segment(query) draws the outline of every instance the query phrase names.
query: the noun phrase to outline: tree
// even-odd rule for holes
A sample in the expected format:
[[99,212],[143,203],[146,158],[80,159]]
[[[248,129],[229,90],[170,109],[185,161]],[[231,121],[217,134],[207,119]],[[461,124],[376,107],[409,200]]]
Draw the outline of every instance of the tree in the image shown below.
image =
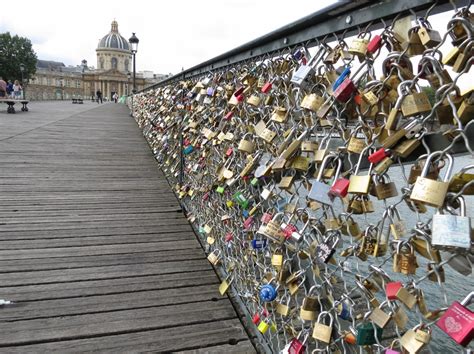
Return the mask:
[[9,32],[5,33],[0,33],[0,76],[9,80],[21,80],[22,76],[20,68],[20,64],[24,65],[23,79],[27,79],[36,73],[37,56],[32,47],[31,41],[27,38],[17,36],[11,36]]

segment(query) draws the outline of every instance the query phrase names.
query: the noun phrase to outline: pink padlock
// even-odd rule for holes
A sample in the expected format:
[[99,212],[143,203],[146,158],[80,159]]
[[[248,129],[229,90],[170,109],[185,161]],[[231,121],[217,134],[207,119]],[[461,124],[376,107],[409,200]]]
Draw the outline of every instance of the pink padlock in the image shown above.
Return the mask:
[[467,308],[474,298],[474,290],[460,303],[455,300],[452,304],[436,323],[439,328],[446,333],[459,344],[463,346],[467,346],[470,343],[474,336],[474,313]]
[[400,354],[400,352],[392,349],[387,349],[385,352],[385,354]]
[[244,230],[249,230],[253,224],[254,223],[254,219],[253,216],[250,216],[244,221],[243,226]]
[[261,87],[261,92],[263,93],[267,93],[271,90],[272,86],[272,83],[271,82],[267,82],[267,84],[266,82],[262,88]]
[[386,295],[389,300],[396,300],[398,299],[397,294],[399,290],[402,286],[402,283],[398,281],[399,282],[391,282],[387,283],[385,289]]

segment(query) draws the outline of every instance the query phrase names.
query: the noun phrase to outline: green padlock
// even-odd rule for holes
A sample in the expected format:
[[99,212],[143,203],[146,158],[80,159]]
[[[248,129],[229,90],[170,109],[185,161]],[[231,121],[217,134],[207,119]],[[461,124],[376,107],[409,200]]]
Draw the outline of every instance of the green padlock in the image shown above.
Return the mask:
[[216,188],[216,192],[220,193],[221,194],[225,193],[224,192],[224,188],[223,186],[219,186]]
[[357,345],[371,345],[377,343],[376,335],[380,343],[383,329],[374,324],[370,322],[365,322],[356,327],[357,331],[356,342]]
[[250,183],[252,186],[256,186],[258,184],[259,180],[258,178],[254,177],[250,182]]
[[236,192],[233,196],[234,200],[244,209],[247,209],[249,204],[249,202],[242,193],[243,192]]

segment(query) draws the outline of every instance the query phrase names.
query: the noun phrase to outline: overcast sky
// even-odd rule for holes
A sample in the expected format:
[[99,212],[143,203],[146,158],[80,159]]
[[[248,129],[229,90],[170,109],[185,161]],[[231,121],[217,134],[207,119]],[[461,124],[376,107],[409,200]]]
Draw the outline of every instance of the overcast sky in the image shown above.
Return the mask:
[[[316,1],[298,0],[212,0],[151,1],[139,0],[89,1],[23,0],[17,3],[5,0],[0,9],[0,33],[8,31],[30,39],[39,59],[61,61],[68,65],[79,65],[82,59],[86,59],[89,65],[97,66],[95,50],[99,40],[109,32],[111,23],[115,18],[118,23],[121,35],[128,39],[134,31],[140,40],[137,56],[137,70],[151,70],[157,73],[175,73],[204,61],[336,2],[332,0],[320,0]],[[11,12],[13,6],[16,10]]]

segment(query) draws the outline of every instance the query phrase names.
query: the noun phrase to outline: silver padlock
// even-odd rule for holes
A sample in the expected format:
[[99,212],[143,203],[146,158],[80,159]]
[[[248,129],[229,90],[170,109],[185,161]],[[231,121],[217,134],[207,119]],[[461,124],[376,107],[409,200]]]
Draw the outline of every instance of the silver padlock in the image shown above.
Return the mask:
[[323,160],[319,169],[318,174],[316,180],[310,180],[311,185],[311,189],[308,195],[308,198],[316,201],[322,204],[331,205],[333,204],[333,200],[331,198],[329,194],[331,186],[321,181],[326,166],[331,159],[337,159],[337,156],[331,154],[326,156]]
[[466,216],[466,204],[464,199],[461,195],[456,198],[460,206],[460,215],[446,214],[441,214],[441,209],[433,215],[432,226],[432,245],[439,249],[460,249],[469,250],[471,247],[471,227],[470,218]]
[[324,46],[320,46],[318,51],[312,59],[305,65],[301,65],[293,74],[291,80],[292,83],[298,86],[302,86],[302,87],[306,85],[310,77],[315,74],[314,66],[321,61],[324,56],[326,49]]
[[306,214],[308,220],[305,222],[303,227],[297,231],[292,232],[291,236],[291,240],[295,243],[299,244],[304,239],[303,235],[310,223],[310,220],[309,215],[305,208],[299,208],[301,209],[297,209],[296,213],[298,217],[299,220],[302,220],[302,215]]

